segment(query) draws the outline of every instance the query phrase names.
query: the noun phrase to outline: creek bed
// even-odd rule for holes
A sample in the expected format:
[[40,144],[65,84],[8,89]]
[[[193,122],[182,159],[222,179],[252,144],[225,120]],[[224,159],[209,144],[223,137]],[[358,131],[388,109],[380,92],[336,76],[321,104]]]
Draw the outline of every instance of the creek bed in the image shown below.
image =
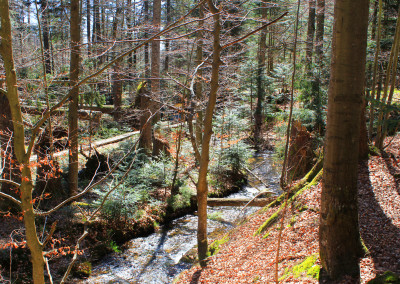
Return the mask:
[[[91,276],[80,283],[126,283],[157,284],[172,283],[175,277],[184,270],[190,268],[193,264],[185,260],[184,255],[197,245],[197,215],[187,215],[173,221],[169,224],[161,227],[157,232],[145,237],[132,239],[126,244],[126,248],[123,252],[110,254],[94,267]],[[241,213],[242,207],[208,207],[208,231],[209,235],[231,230],[240,219],[254,212],[259,209],[252,207],[247,207]],[[275,194],[279,194],[279,187],[280,167],[274,164],[271,151],[256,156],[250,160],[251,169]],[[258,194],[261,190],[265,190],[265,186],[251,174],[248,178],[248,185],[236,193],[229,196],[229,198],[251,198]]]

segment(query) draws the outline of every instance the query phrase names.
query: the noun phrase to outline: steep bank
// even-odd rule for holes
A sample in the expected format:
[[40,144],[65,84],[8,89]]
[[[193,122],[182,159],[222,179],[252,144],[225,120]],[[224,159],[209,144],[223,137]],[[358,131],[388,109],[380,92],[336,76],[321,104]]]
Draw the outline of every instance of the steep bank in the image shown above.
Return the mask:
[[[360,260],[361,282],[366,283],[377,275],[389,270],[400,275],[400,190],[399,186],[400,170],[400,135],[397,135],[385,152],[380,156],[371,156],[367,162],[360,163],[359,180],[359,214],[361,235],[367,251],[366,256]],[[279,222],[275,222],[272,226],[260,234],[256,234],[257,230],[276,212],[277,208],[272,207],[265,210],[260,210],[249,219],[246,223],[232,231],[229,235],[229,241],[220,245],[218,254],[210,258],[207,267],[202,269],[198,266],[193,267],[179,276],[177,283],[270,283],[274,281]],[[318,274],[320,265],[318,255],[319,251],[318,234],[321,182],[306,190],[288,207],[283,228],[279,261],[278,273],[281,283],[319,283]],[[352,279],[346,279],[341,283],[354,283]],[[393,139],[389,138],[386,143]]]

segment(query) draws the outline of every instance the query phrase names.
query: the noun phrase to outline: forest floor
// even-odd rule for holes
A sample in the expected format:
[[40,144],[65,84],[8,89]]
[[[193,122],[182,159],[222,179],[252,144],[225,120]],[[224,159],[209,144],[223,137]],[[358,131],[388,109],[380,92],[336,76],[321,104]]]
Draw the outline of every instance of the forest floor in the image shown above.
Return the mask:
[[[360,163],[358,183],[359,189],[359,213],[360,231],[367,253],[360,261],[361,283],[366,283],[377,275],[390,271],[400,275],[400,188],[399,184],[400,176],[400,135],[386,139],[386,144],[391,143],[380,156],[372,156],[366,161]],[[254,234],[258,229],[272,214],[276,212],[277,208],[271,207],[266,210],[261,209],[255,214],[248,218],[247,222],[233,230],[228,236],[229,241],[219,246],[219,251],[215,256],[210,257],[206,267],[202,269],[197,265],[179,275],[177,283],[274,283],[278,238],[280,221],[276,223],[267,230],[260,234]],[[320,264],[318,253],[319,253],[318,233],[321,187],[321,182],[304,191],[288,208],[285,215],[279,254],[278,277],[280,283],[319,283],[318,276]],[[345,279],[340,283],[356,283],[351,279]]]

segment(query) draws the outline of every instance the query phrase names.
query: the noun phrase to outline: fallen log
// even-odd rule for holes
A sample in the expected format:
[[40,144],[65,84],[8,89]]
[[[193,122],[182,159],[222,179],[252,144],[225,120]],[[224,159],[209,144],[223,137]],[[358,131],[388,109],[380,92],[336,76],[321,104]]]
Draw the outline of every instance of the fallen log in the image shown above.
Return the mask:
[[272,197],[268,198],[257,198],[253,200],[252,200],[248,198],[208,198],[207,203],[207,205],[211,207],[220,206],[243,206],[247,204],[247,206],[257,207],[261,207],[265,206],[275,199],[277,197]]

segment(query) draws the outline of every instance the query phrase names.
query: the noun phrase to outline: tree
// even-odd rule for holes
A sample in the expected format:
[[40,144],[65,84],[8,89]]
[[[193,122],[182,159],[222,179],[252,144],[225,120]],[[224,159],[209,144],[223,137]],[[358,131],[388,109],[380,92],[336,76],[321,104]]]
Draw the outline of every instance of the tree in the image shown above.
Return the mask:
[[[73,93],[69,105],[69,152],[70,150],[69,159],[69,190],[71,196],[78,192],[78,172],[79,168],[78,151],[78,112],[79,92],[79,88],[73,88]],[[71,0],[71,19],[70,24],[71,44],[70,67],[70,83],[71,87],[78,83],[79,79],[80,59],[80,43],[81,39],[80,24],[80,9],[79,0]]]
[[[261,143],[262,139],[263,110],[263,102],[265,98],[265,83],[264,76],[265,78],[266,47],[266,42],[267,26],[261,32],[259,38],[259,43],[257,59],[258,60],[257,73],[256,82],[257,80],[257,104],[256,109],[254,115],[255,123],[254,132],[254,136],[255,144],[258,145]],[[263,1],[261,4],[261,9],[262,19],[265,20],[267,19],[268,11],[266,6]]]
[[332,48],[331,75],[329,89],[327,130],[325,144],[325,152],[323,185],[321,199],[320,228],[320,256],[322,265],[331,281],[336,281],[346,275],[359,277],[358,259],[361,254],[361,250],[358,219],[357,188],[358,144],[360,132],[360,123],[365,77],[366,52],[368,17],[368,0],[337,0],[335,5],[334,16],[335,17]]
[[306,53],[306,74],[309,74],[311,70],[312,64],[312,57],[314,38],[315,28],[315,24],[316,10],[315,6],[316,4],[315,0],[309,0],[309,8],[308,25],[307,32]]
[[198,218],[198,230],[197,234],[198,250],[198,256],[201,266],[204,267],[208,249],[207,236],[207,201],[208,189],[207,176],[209,161],[209,156],[210,142],[212,134],[212,120],[216,103],[217,94],[219,86],[219,67],[221,63],[220,55],[222,49],[220,43],[220,32],[221,28],[219,10],[214,5],[212,0],[207,0],[208,6],[213,16],[214,21],[213,36],[213,46],[212,69],[209,98],[204,119],[204,132],[202,142],[199,173],[197,185]]
[[45,72],[46,74],[50,74],[52,69],[51,68],[50,46],[49,25],[49,5],[48,0],[41,0],[40,2],[41,6],[42,20],[43,27],[42,31],[43,43],[45,59]]
[[5,196],[20,206],[23,215],[27,244],[31,253],[31,260],[33,268],[33,282],[36,284],[44,283],[44,261],[42,245],[38,238],[35,222],[35,217],[33,207],[32,193],[33,187],[31,169],[29,163],[30,153],[32,150],[32,145],[25,151],[25,144],[24,127],[21,109],[19,102],[17,83],[17,76],[14,62],[12,46],[11,25],[8,0],[0,0],[0,10],[1,24],[0,35],[1,39],[0,50],[0,54],[3,60],[6,73],[6,84],[7,88],[6,95],[10,106],[14,130],[14,149],[16,158],[21,167],[21,184],[15,183],[14,186],[19,186],[20,192],[20,201],[13,199],[8,196]]

